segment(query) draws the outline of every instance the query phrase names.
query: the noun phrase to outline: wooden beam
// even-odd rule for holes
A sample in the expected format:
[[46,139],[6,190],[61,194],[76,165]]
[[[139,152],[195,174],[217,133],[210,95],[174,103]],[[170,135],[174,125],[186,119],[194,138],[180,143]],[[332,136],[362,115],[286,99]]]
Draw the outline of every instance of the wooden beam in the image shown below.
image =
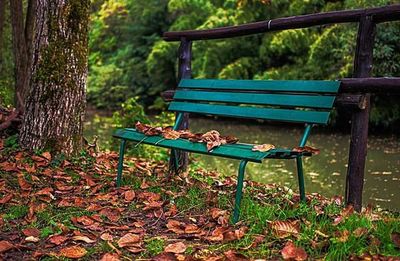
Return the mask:
[[339,93],[366,93],[368,92],[373,93],[388,93],[398,95],[400,94],[400,77],[384,77],[382,78],[350,78],[340,79],[341,83]]
[[[365,96],[365,109],[354,111],[352,117],[352,123],[350,143],[349,157],[345,191],[346,204],[350,204],[353,205],[356,211],[361,211],[362,205],[362,198],[364,179],[365,164],[367,151],[368,128],[370,104],[370,94],[366,93]],[[359,78],[370,77],[372,69],[373,55],[373,49],[374,45],[376,24],[374,22],[372,16],[365,16],[360,20],[355,57],[354,64],[354,77]]]
[[[178,63],[179,61],[178,68],[178,82],[183,79],[191,78],[192,74],[191,68],[192,52],[192,42],[186,39],[187,38],[182,38],[180,44],[178,58],[179,58]],[[186,171],[189,161],[189,157],[188,152],[182,151],[177,151],[177,153],[171,153],[170,162],[169,162],[171,171],[173,169],[179,172]],[[184,113],[183,119],[178,129],[189,129],[189,113]],[[179,158],[178,159],[179,166],[175,166],[176,164],[175,157]]]
[[230,26],[204,30],[193,30],[174,32],[168,32],[164,33],[164,40],[169,41],[180,41],[182,37],[186,38],[188,40],[199,40],[218,39],[235,37],[280,30],[304,28],[313,26],[337,23],[359,22],[361,18],[367,16],[373,18],[374,22],[378,23],[397,20],[400,20],[400,4],[396,4],[383,7],[375,8],[337,11],[305,15],[282,18],[251,23],[235,26]]

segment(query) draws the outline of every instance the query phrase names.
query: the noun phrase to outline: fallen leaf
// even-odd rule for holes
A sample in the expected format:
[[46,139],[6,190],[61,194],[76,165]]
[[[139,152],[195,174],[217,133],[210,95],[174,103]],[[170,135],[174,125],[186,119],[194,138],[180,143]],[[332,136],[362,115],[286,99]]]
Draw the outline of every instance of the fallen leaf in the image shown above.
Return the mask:
[[104,254],[102,258],[101,257],[100,261],[120,261],[119,256],[118,254],[114,253],[107,253],[105,254]]
[[252,149],[252,151],[255,151],[266,152],[270,150],[275,149],[275,146],[271,144],[264,144],[260,145],[254,145]]
[[37,237],[31,236],[29,236],[25,238],[25,241],[30,242],[38,242],[41,240]]
[[347,230],[343,230],[345,231],[340,231],[339,233],[339,237],[336,239],[340,242],[347,242],[348,238],[349,238],[350,232]]
[[129,190],[125,192],[124,195],[125,200],[129,202],[133,201],[133,200],[135,197],[135,192],[133,190]]
[[109,220],[113,222],[117,222],[120,218],[120,213],[118,209],[112,208],[105,208],[100,211],[99,214],[102,215],[106,216]]
[[177,234],[183,234],[185,233],[185,229],[186,225],[185,223],[181,222],[171,219],[167,222],[166,226],[168,229],[169,230]]
[[50,152],[44,152],[40,155],[42,156],[49,161],[51,161],[51,157],[52,159]]
[[136,243],[140,242],[140,237],[138,235],[130,233],[128,233],[126,234],[117,241],[119,247],[124,247],[129,246]]
[[36,228],[25,228],[27,229],[23,229],[22,232],[26,237],[30,237],[31,236],[35,237],[39,237],[40,231]]
[[179,254],[179,253],[183,253],[185,252],[187,247],[186,246],[183,242],[179,242],[171,244],[170,244],[165,247],[164,251],[167,252]]
[[63,243],[68,240],[68,237],[60,235],[56,235],[51,237],[50,236],[49,240],[52,244],[59,245]]
[[395,232],[391,234],[391,238],[394,244],[397,248],[400,248],[400,233]]
[[228,261],[245,261],[250,260],[243,255],[232,250],[227,250],[229,251],[224,252],[224,255]]
[[75,236],[71,238],[73,239],[71,240],[78,241],[82,241],[86,243],[95,243],[96,241],[97,240],[93,240],[86,236]]
[[285,246],[281,251],[282,256],[284,260],[288,260],[293,259],[297,261],[303,261],[307,259],[307,254],[304,249],[300,248],[301,247],[296,247],[292,241],[288,241],[285,245]]
[[7,194],[7,195],[0,199],[0,204],[5,204],[10,201],[13,197],[13,194]]
[[198,226],[194,224],[188,224],[185,228],[185,233],[189,234],[198,233],[200,230]]
[[180,136],[180,132],[172,130],[168,130],[170,131],[166,131],[162,133],[162,135],[165,139],[174,140],[178,139]]
[[8,172],[13,171],[18,171],[18,169],[15,163],[10,162],[6,161],[1,163],[0,164],[0,168],[4,171]]
[[25,179],[23,175],[23,174],[20,173],[17,175],[18,179],[19,186],[20,186],[22,190],[24,190],[28,191],[32,189],[32,187]]
[[368,233],[368,230],[369,229],[360,227],[358,228],[353,231],[353,235],[358,238],[359,237],[360,237]]
[[296,147],[292,149],[293,152],[304,153],[309,153],[317,155],[320,153],[320,150],[312,147],[310,146],[305,146],[303,147]]
[[79,246],[74,246],[70,247],[62,248],[59,253],[59,256],[75,259],[81,258],[87,254],[87,251],[83,248]]
[[150,260],[154,261],[176,261],[178,260],[175,255],[174,253],[164,252],[162,253],[161,253],[155,256]]
[[0,253],[6,252],[7,251],[15,247],[14,246],[13,244],[12,244],[8,241],[3,240],[1,241],[0,242]]
[[284,238],[293,235],[298,235],[300,232],[300,224],[298,220],[294,220],[296,221],[274,221],[270,222],[270,227],[274,230],[275,234],[278,238]]
[[201,141],[206,143],[207,149],[209,151],[210,151],[214,148],[220,146],[222,143],[221,137],[219,132],[215,130],[210,130],[212,131],[207,132],[201,136]]
[[113,240],[113,236],[111,234],[107,233],[102,233],[104,234],[101,234],[100,238],[105,241],[111,241]]
[[76,221],[79,223],[83,224],[84,226],[88,226],[93,224],[94,222],[94,220],[87,216],[79,216],[81,217],[76,217]]

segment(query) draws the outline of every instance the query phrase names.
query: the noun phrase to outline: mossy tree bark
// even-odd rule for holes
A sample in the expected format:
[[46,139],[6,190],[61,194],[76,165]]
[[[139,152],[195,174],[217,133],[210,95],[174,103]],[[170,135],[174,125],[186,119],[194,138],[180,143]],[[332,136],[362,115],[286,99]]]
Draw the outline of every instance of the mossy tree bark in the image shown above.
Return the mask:
[[32,65],[30,88],[25,103],[25,114],[20,133],[20,145],[27,149],[48,149],[57,153],[74,154],[82,148],[82,130],[85,107],[85,92],[87,72],[88,38],[89,10],[90,0],[43,0],[36,2],[35,11],[35,27],[33,40]]

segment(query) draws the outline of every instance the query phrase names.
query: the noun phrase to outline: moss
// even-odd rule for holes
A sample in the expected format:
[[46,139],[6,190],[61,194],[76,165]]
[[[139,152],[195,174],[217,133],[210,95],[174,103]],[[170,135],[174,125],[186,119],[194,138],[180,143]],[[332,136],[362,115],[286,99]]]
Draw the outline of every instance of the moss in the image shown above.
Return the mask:
[[[38,69],[34,77],[34,81],[45,84],[47,83],[56,88],[48,88],[47,94],[43,96],[42,100],[55,99],[66,88],[70,88],[75,89],[77,83],[73,77],[75,74],[82,75],[86,74],[87,68],[88,44],[88,35],[89,9],[90,1],[86,0],[85,1],[71,0],[64,7],[60,12],[49,12],[48,23],[49,34],[48,45],[43,47],[41,59]],[[60,23],[60,17],[65,18]]]

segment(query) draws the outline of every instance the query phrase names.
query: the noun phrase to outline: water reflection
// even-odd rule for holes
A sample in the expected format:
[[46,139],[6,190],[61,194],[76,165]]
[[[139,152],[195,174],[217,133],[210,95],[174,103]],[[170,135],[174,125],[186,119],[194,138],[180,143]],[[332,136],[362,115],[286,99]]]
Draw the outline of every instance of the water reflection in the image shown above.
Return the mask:
[[[308,145],[321,149],[321,154],[308,158],[304,160],[306,192],[318,192],[326,196],[344,195],[344,184],[347,167],[349,140],[349,135],[334,133],[327,128],[312,129]],[[364,204],[371,203],[380,207],[394,209],[400,211],[399,191],[400,185],[400,137],[380,137],[370,136],[369,140],[364,191]],[[233,135],[239,138],[240,142],[261,144],[268,143],[281,147],[291,148],[297,145],[302,134],[302,128],[288,128],[284,126],[271,126],[264,124],[260,125],[244,122],[233,122],[217,120],[197,119],[191,121],[191,130],[203,132],[213,129],[220,131],[222,135]],[[297,182],[295,160],[266,160],[263,164],[249,163],[246,169],[246,178],[265,183],[276,183],[287,186],[297,191]],[[112,129],[110,118],[104,117],[94,117],[84,125],[87,138],[95,135],[99,135],[99,143],[102,148],[117,150],[117,143],[112,141],[111,137]],[[210,170],[214,169],[228,175],[236,175],[239,161],[201,155],[195,157],[203,162]]]
[[[304,159],[304,167],[306,172],[305,179],[307,192],[318,192],[326,196],[344,195],[344,186],[348,160],[349,135],[333,133],[327,128],[317,128],[312,131],[308,144],[321,150],[321,154]],[[400,139],[395,137],[385,137],[385,138],[369,136],[368,152],[364,190],[364,204],[370,203],[385,208],[400,210],[399,192],[400,182]],[[297,145],[302,134],[302,128],[289,129],[282,126],[258,125],[247,123],[234,123],[201,119],[191,122],[191,128],[201,131],[212,129],[217,129],[224,135],[233,134],[239,138],[241,142],[269,143],[281,147],[291,148]],[[297,181],[295,160],[267,160],[262,164],[248,164],[247,171],[247,177],[256,181],[264,183],[276,183],[287,186],[297,191]],[[235,175],[238,167],[238,161],[199,155],[200,160],[206,163],[208,168]]]

